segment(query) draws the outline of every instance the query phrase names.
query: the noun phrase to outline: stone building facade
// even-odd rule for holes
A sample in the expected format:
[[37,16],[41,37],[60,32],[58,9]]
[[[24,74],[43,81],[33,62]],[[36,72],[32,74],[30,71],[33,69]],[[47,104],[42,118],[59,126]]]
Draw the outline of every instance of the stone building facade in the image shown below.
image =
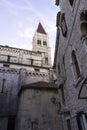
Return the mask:
[[87,0],[56,0],[56,5],[59,6],[60,4],[61,11],[58,12],[57,17],[56,24],[57,28],[56,41],[55,51],[54,64],[54,69],[56,73],[57,78],[56,82],[57,84],[60,97],[60,107],[59,112],[62,118],[63,122],[64,130],[87,130]]
[[53,74],[51,63],[50,51],[49,42],[48,36],[40,22],[39,24],[32,41],[33,47],[32,51],[27,50],[23,49],[10,47],[8,46],[4,46],[0,45],[0,130],[50,130],[54,129],[57,130],[60,126],[56,123],[60,122],[60,118],[57,114],[57,103],[58,99],[57,88],[52,82],[53,82],[52,72]]

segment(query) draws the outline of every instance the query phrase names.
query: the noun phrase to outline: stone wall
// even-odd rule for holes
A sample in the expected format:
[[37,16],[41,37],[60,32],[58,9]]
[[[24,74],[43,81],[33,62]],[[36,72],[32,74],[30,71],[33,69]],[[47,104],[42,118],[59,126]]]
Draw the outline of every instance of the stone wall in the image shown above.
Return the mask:
[[[16,122],[16,126],[15,130],[54,130],[52,129],[59,130],[57,129],[61,130],[62,128],[60,116],[57,114],[58,110],[58,96],[57,89],[53,89],[51,90],[50,88],[46,89],[42,88],[41,89],[37,88],[26,88],[22,90],[19,97],[19,102],[17,118]],[[55,101],[57,103],[54,103]],[[53,101],[54,99],[54,102]]]

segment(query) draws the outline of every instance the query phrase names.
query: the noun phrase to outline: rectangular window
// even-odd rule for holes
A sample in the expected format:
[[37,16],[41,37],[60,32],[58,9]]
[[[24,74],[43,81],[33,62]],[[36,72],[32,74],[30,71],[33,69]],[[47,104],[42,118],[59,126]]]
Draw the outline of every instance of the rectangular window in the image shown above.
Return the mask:
[[67,119],[67,124],[68,130],[71,130],[71,126],[70,119]]
[[9,54],[7,57],[7,62],[11,62],[10,61],[11,56]]
[[4,91],[4,90],[6,79],[3,79],[2,82],[2,88],[1,93],[5,92]]
[[8,120],[8,125],[7,130],[15,130],[15,117],[9,117]]
[[39,72],[41,70],[37,68],[33,69],[37,72]]
[[45,64],[48,65],[48,57],[45,57]]
[[33,59],[31,59],[31,65],[33,65]]
[[3,64],[3,67],[9,67],[9,64]]

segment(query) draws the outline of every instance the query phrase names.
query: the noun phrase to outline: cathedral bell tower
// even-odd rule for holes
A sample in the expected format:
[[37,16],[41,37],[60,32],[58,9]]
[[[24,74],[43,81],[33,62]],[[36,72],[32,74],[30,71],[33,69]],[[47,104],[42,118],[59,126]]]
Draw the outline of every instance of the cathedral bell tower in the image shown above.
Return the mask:
[[36,31],[34,35],[32,43],[33,45],[32,51],[41,52],[42,54],[42,61],[44,66],[52,67],[51,66],[51,57],[49,44],[49,40],[48,36],[41,23],[39,23]]

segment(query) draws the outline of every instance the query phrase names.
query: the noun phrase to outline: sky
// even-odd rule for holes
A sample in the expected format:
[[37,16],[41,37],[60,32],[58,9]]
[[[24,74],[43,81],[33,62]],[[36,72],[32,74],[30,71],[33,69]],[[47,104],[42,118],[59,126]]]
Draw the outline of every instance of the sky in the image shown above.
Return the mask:
[[49,44],[51,48],[51,52],[52,62],[53,60],[54,50],[55,46],[56,34],[56,15],[59,9],[55,4],[55,0],[0,0],[0,45],[7,45],[11,47],[13,47],[25,49],[32,50],[32,39],[39,23],[40,21],[43,26],[49,37]]

